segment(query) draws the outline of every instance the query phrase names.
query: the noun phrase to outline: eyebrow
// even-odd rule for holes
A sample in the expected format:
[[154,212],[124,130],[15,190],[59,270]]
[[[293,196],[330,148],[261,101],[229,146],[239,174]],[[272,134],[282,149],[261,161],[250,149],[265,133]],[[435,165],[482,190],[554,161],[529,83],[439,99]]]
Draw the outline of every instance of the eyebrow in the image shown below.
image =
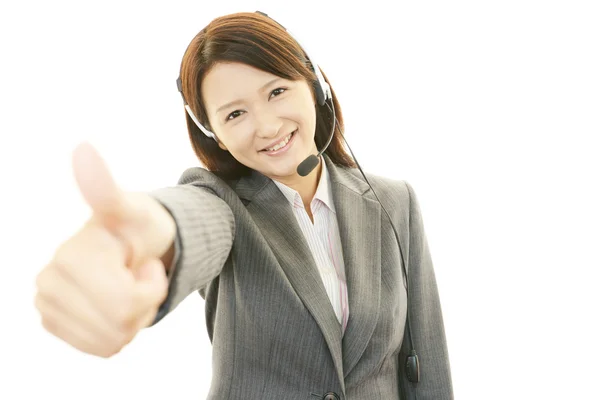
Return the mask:
[[[242,100],[236,100],[225,104],[220,107],[216,110],[215,114],[217,114],[222,111],[222,110],[230,107],[238,103],[242,102]],[[272,80],[271,80],[261,87],[258,91],[262,91],[269,86],[275,82],[281,79],[282,78],[276,78]]]

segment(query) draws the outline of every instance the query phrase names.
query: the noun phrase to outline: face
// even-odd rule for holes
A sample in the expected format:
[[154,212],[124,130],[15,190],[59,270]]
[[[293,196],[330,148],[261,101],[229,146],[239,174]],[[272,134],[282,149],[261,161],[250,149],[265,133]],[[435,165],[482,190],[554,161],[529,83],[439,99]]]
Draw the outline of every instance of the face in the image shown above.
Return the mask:
[[284,79],[242,63],[218,63],[205,75],[201,86],[202,94],[211,127],[219,139],[221,148],[230,152],[233,157],[241,163],[271,178],[282,181],[299,178],[296,168],[308,155],[318,153],[314,140],[316,125],[316,105],[311,88],[305,80],[294,81]]

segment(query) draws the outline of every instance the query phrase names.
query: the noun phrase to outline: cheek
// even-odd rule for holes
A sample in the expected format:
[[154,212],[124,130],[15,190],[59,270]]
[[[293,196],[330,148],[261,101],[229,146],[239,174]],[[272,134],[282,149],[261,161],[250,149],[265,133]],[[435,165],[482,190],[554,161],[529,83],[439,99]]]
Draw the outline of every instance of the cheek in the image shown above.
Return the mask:
[[250,135],[238,135],[237,140],[228,140],[226,144],[227,149],[236,159],[245,158],[250,156],[254,153],[255,146]]

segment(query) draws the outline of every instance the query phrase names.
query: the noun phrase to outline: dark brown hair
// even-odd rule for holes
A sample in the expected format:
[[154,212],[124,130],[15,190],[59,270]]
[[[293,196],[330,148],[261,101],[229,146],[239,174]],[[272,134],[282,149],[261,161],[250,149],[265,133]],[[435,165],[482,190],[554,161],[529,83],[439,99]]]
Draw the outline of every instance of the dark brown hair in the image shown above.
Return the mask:
[[[203,126],[214,132],[209,123],[201,94],[200,85],[205,75],[217,62],[240,62],[288,80],[298,80],[303,79],[311,85],[316,100],[315,88],[318,82],[310,62],[300,45],[275,21],[258,13],[243,12],[222,16],[215,19],[193,38],[184,55],[180,72],[183,94],[193,112]],[[227,151],[222,150],[214,140],[205,136],[185,111],[190,141],[197,156],[207,169],[216,173],[224,179],[236,179],[251,172],[249,168],[239,162]],[[345,152],[342,135],[344,128],[342,112],[334,91],[331,89],[333,104],[338,123],[332,141],[325,152],[335,164],[348,167],[356,167],[354,160]],[[327,105],[317,105],[315,141],[318,149],[322,149],[330,136],[333,122],[331,111]],[[328,81],[324,72],[323,77]]]

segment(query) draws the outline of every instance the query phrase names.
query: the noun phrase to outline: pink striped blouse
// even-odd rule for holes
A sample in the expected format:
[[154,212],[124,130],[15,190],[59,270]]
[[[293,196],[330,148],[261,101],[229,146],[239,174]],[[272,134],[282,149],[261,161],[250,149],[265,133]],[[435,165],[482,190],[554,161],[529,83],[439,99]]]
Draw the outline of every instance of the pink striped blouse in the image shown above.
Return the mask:
[[293,208],[296,218],[303,233],[306,238],[323,282],[326,291],[342,329],[342,335],[345,330],[349,315],[347,288],[341,242],[332,193],[330,177],[325,164],[321,157],[322,170],[316,193],[310,205],[314,221],[314,225],[305,209],[299,193],[295,190],[275,180],[274,182],[289,201]]

